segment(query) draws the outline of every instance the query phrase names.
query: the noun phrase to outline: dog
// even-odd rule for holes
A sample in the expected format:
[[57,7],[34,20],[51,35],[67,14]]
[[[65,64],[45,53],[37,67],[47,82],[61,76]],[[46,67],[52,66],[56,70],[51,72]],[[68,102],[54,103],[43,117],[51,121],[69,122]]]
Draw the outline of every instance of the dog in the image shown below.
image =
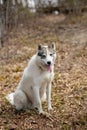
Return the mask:
[[7,95],[6,98],[12,105],[14,105],[17,110],[25,109],[29,108],[32,109],[37,108],[39,112],[39,114],[44,114],[44,112],[42,108],[42,102],[43,100],[47,100],[47,103],[48,111],[51,110],[52,110],[51,101],[51,85],[54,78],[54,65],[56,58],[56,53],[55,44],[51,43],[53,44],[47,46],[39,45],[38,46],[37,53],[34,55],[33,55],[23,73],[23,75],[21,79],[15,92],[12,93]]

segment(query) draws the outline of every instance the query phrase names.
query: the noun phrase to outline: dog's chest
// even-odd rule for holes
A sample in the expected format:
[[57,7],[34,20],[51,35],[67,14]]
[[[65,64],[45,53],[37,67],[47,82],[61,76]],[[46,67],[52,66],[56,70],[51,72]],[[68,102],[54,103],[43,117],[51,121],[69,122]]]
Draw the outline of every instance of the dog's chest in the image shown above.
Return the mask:
[[41,76],[44,78],[42,78],[44,82],[49,82],[53,80],[53,73],[47,72],[46,72]]
[[40,75],[36,78],[35,83],[40,86],[42,86],[44,83],[44,85],[52,81],[54,77],[54,73],[52,72],[53,73],[48,72],[44,72],[44,73]]

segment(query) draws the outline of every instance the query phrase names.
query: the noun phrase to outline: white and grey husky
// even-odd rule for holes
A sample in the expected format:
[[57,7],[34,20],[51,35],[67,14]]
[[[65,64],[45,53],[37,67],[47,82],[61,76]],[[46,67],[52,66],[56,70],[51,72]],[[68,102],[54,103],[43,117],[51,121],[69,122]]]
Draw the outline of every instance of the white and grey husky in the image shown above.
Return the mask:
[[38,49],[36,54],[32,57],[28,65],[25,69],[23,75],[15,92],[7,95],[6,98],[11,104],[15,106],[17,110],[19,110],[29,108],[37,108],[39,112],[43,114],[44,112],[42,108],[42,102],[46,97],[47,101],[48,110],[50,110],[52,109],[51,102],[51,84],[53,80],[54,76],[54,64],[56,57],[55,44],[50,44],[52,45],[46,46],[38,45]]

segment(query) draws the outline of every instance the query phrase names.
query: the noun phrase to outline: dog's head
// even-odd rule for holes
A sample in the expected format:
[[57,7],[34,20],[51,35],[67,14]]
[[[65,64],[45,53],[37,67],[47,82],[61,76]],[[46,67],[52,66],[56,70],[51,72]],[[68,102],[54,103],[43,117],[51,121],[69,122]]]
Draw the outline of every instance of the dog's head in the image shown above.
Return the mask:
[[38,45],[38,51],[37,55],[40,67],[42,67],[46,68],[51,71],[51,67],[54,63],[56,58],[56,54],[55,45],[53,42],[52,44],[48,46]]

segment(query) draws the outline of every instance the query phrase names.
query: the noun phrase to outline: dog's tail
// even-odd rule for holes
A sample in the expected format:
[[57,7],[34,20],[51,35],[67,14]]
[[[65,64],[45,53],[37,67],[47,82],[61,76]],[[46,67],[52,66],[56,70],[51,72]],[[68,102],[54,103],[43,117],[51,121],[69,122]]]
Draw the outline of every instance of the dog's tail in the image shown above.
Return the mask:
[[6,99],[10,104],[14,105],[14,92],[10,94],[9,94],[5,97]]

